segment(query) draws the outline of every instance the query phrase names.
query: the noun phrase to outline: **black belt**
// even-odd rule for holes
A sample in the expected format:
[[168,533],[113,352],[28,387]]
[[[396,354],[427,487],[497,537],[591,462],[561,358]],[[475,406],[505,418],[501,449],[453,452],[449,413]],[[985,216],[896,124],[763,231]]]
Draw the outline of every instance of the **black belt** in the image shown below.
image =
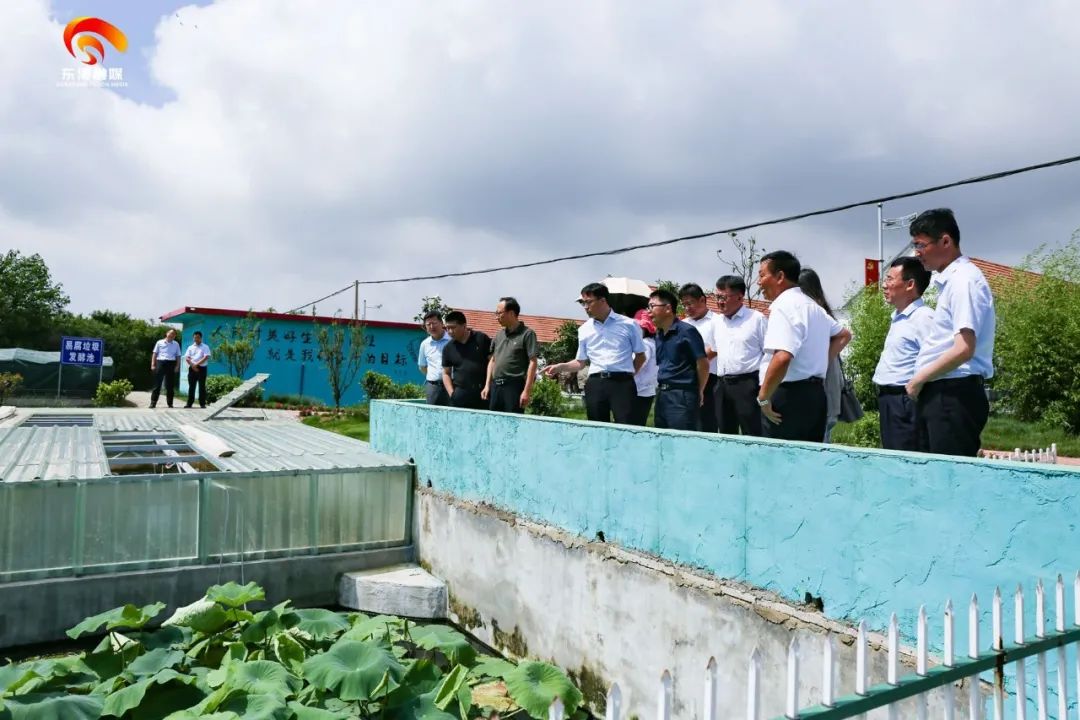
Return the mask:
[[524,382],[525,378],[523,377],[502,377],[498,378],[493,378],[493,383],[496,385],[504,385],[508,383],[519,382]]
[[433,385],[437,385],[442,386],[442,381],[432,381],[428,380],[427,383]]
[[927,387],[931,386],[940,387],[952,387],[970,384],[974,384],[980,387],[984,386],[984,378],[979,375],[971,375],[963,377],[942,379],[931,381],[926,383]]
[[694,391],[698,391],[699,389],[697,384],[683,383],[670,383],[660,382],[658,385],[658,389],[662,391],[679,390]]
[[598,377],[602,379],[633,379],[633,373],[629,372],[613,372],[601,371],[592,374],[588,377]]
[[906,386],[902,385],[878,385],[878,395],[899,395],[906,394]]
[[811,377],[801,380],[784,382],[780,383],[780,387],[787,387],[805,384],[816,384],[820,385],[824,383],[824,379],[820,377]]
[[758,380],[758,372],[749,372],[747,373],[732,375],[728,375],[716,376],[718,381],[726,383],[736,382],[751,379]]

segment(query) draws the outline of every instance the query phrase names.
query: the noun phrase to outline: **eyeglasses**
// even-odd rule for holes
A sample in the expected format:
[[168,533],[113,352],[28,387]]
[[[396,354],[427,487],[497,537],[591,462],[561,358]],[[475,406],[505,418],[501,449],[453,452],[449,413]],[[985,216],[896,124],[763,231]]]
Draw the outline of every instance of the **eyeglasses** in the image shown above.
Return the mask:
[[671,307],[665,303],[649,303],[647,306],[648,309],[654,309],[666,307]]
[[732,295],[717,294],[715,297],[718,303],[723,304],[731,300],[737,299],[741,299],[741,295]]
[[921,252],[931,245],[938,243],[940,240],[940,238],[936,239],[932,239],[927,242],[912,242],[913,249],[917,252]]

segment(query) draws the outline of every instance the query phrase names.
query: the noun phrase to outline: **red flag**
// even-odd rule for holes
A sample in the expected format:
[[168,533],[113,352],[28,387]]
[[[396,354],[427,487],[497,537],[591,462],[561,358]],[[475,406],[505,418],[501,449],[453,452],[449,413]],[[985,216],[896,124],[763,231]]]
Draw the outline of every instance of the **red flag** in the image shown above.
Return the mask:
[[878,284],[880,280],[880,261],[876,259],[866,259],[865,264],[865,285],[869,286]]

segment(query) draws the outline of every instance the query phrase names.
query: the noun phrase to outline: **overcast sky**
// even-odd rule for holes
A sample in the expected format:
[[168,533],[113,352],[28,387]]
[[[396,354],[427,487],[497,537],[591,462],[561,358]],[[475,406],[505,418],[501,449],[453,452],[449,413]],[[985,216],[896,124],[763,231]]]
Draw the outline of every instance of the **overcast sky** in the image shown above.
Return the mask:
[[[0,245],[43,255],[79,312],[106,307],[150,318],[184,305],[286,310],[352,282],[485,267],[664,239],[896,192],[1080,153],[1080,2],[845,2],[440,2],[229,0],[195,5],[157,0],[7,0],[0,64],[7,70],[0,98]],[[526,312],[578,316],[573,300],[582,284],[611,274],[711,283],[725,271],[715,252],[730,245],[718,237],[637,253],[462,279],[361,288],[370,319],[411,319],[422,296],[438,294],[455,307],[492,308],[501,294],[516,294]],[[887,205],[887,217],[945,204],[957,210],[964,251],[996,262],[1015,263],[1040,243],[1065,241],[1080,224],[1080,164]],[[863,258],[876,255],[875,210],[865,208],[756,232],[766,249],[789,248],[821,273],[834,302],[861,276]],[[63,69],[83,67],[63,47],[62,27],[77,14],[101,16],[128,34],[126,54],[106,45],[105,67],[123,67],[124,89],[57,87]],[[352,310],[352,292],[318,305],[320,314]],[[886,234],[887,255],[904,246],[905,232]]]

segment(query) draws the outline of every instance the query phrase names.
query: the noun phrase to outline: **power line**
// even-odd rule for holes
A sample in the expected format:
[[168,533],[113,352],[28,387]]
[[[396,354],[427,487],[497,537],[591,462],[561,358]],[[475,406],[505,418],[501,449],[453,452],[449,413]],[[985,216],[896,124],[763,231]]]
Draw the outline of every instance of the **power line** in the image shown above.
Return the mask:
[[[1071,164],[1080,161],[1080,155],[983,175],[916,190],[841,205],[717,230],[617,248],[565,256],[523,263],[473,270],[380,280],[360,280],[355,282],[361,285],[377,285],[452,278],[486,274],[604,256],[611,256],[705,238],[837,213],[860,207],[924,195],[951,188],[987,182],[1039,170]],[[294,312],[335,296],[353,287],[353,282],[342,289],[289,311]]]

